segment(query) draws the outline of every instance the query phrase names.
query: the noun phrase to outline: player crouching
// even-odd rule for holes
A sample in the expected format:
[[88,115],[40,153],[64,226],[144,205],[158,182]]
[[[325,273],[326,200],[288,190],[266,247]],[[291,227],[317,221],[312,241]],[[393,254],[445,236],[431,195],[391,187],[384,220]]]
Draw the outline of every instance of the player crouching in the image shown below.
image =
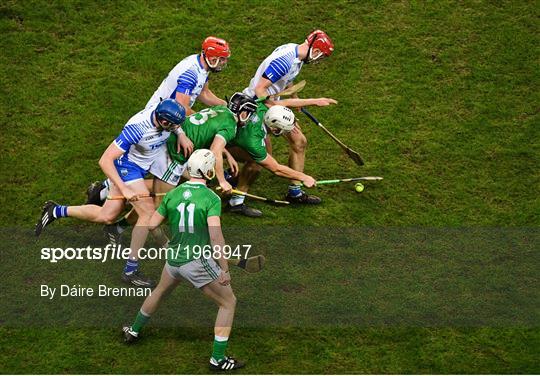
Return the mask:
[[[206,181],[214,178],[216,158],[210,150],[200,149],[192,153],[187,163],[187,169],[191,180],[180,185],[165,196],[161,204],[149,221],[150,230],[156,229],[167,217],[171,232],[172,238],[159,284],[145,300],[132,325],[123,327],[124,340],[128,343],[136,341],[142,328],[157,309],[162,299],[176,287],[182,278],[188,281],[217,303],[219,307],[215,323],[213,351],[210,360],[210,367],[216,370],[227,371],[243,367],[243,363],[225,355],[233,321],[236,304],[236,298],[230,284],[231,279],[226,258],[220,252],[225,244],[220,224],[221,204],[220,198],[206,186]],[[213,258],[195,257],[193,249],[204,249],[211,245],[214,254],[220,254],[216,262]]]
[[[245,163],[238,177],[237,189],[246,193],[256,179],[261,169],[264,168],[278,176],[299,181],[306,187],[311,187],[315,185],[315,179],[306,174],[279,163],[271,156],[271,149],[265,141],[269,132],[275,136],[286,135],[294,129],[295,119],[294,113],[289,108],[279,105],[275,105],[269,108],[261,102],[255,114],[244,127],[238,128],[236,135],[228,147],[229,152],[233,155],[236,161]],[[263,213],[257,209],[249,207],[244,203],[245,196],[233,194],[229,202],[229,211],[251,217],[260,217]],[[295,199],[287,196],[287,201],[298,203],[308,203],[316,196],[309,196],[301,191],[302,199]]]

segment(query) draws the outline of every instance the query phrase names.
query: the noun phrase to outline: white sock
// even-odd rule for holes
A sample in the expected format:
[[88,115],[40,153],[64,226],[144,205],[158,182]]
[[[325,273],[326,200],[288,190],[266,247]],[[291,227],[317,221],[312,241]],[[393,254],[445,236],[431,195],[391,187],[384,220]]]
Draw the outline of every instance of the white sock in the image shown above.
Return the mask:
[[235,206],[243,204],[244,200],[245,200],[245,196],[241,195],[238,195],[234,194],[229,201],[230,206]]
[[104,187],[100,192],[100,198],[102,201],[106,199],[109,194],[109,188],[110,184],[109,183],[109,179],[108,179],[103,182],[104,186]]

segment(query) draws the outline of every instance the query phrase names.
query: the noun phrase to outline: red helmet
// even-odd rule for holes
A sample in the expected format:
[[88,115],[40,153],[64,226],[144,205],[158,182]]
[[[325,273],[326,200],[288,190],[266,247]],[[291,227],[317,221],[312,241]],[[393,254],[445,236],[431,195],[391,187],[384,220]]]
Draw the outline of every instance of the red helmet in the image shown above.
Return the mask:
[[204,54],[207,58],[220,57],[229,58],[231,54],[228,43],[224,40],[213,36],[208,36],[202,44],[202,50]]
[[310,53],[312,49],[319,49],[322,53],[328,57],[333,53],[334,47],[333,43],[329,36],[322,30],[315,30],[309,34],[306,38],[310,48]]

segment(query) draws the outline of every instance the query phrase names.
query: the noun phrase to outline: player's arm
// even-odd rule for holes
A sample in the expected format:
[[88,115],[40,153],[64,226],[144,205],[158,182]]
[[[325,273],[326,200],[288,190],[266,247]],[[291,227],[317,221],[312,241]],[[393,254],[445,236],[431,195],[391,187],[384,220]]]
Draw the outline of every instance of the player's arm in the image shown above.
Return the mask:
[[99,161],[99,165],[107,177],[122,191],[122,187],[126,185],[121,179],[114,165],[114,160],[118,159],[123,155],[125,151],[118,148],[116,144],[113,141],[105,151],[101,157]]
[[[177,136],[177,153],[182,152],[187,159],[193,151],[194,146],[191,140],[185,134],[181,127],[178,127],[174,132]],[[183,106],[186,112],[187,117],[195,112],[190,108],[190,96],[179,91],[179,86],[177,89],[175,96],[176,101]]]
[[[255,93],[258,98],[262,98],[269,95],[268,88],[274,83],[281,79],[286,72],[278,65],[273,65],[272,62],[258,82],[254,89]],[[269,107],[275,105],[283,105],[283,106],[296,108],[315,105],[318,106],[327,106],[331,104],[337,104],[337,101],[331,98],[316,98],[302,99],[295,97],[297,98],[291,98],[284,100],[278,100],[266,99],[265,104]]]
[[272,101],[272,105],[280,105],[291,108],[295,108],[311,106],[320,106],[320,107],[338,103],[337,101],[331,98],[303,98],[305,99],[297,98],[290,98],[276,101]]
[[195,73],[189,70],[179,75],[177,79],[177,86],[175,92],[175,100],[179,103],[185,108],[187,117],[195,112],[191,108],[190,102],[191,100],[191,95],[197,84],[197,78]]
[[208,106],[225,105],[227,104],[226,101],[218,97],[209,89],[208,82],[206,82],[198,98],[200,101]]
[[219,265],[222,271],[219,281],[222,285],[226,285],[230,283],[230,276],[228,263],[226,258],[223,252],[225,244],[224,238],[222,232],[220,220],[220,216],[211,216],[207,218],[208,228],[212,249],[215,250],[220,249],[220,257],[215,259]]
[[239,167],[237,162],[230,152],[225,148],[223,150],[223,154],[227,160],[229,166],[231,170],[233,176],[237,176],[239,171]]
[[182,152],[187,159],[190,156],[194,149],[194,145],[190,138],[186,135],[181,126],[176,128],[173,132],[175,133],[177,137],[176,150],[177,154]]
[[[288,98],[290,99],[278,100],[266,99],[265,104],[269,107],[275,105],[281,105],[287,107],[291,107],[296,108],[308,106],[327,106],[333,104],[337,104],[337,101],[331,98],[310,98],[306,99],[294,98]],[[260,98],[268,96],[268,89],[272,83],[270,80],[263,77],[262,76],[255,88],[256,97]]]
[[219,135],[216,135],[210,147],[210,149],[213,153],[216,159],[215,169],[216,173],[216,177],[219,183],[221,188],[224,193],[228,193],[232,190],[232,186],[226,181],[224,176],[223,161],[223,151],[225,148],[226,142],[224,138]]
[[279,164],[269,153],[266,158],[262,161],[257,163],[263,167],[267,169],[276,175],[284,178],[297,180],[301,181],[307,187],[311,187],[315,185],[315,179],[308,175],[290,168],[290,167],[283,165]]
[[[259,80],[257,84],[254,89],[255,93],[255,94],[258,98],[262,98],[267,96],[269,95],[268,90],[268,88],[272,85],[272,81],[271,81],[264,76],[259,79]],[[275,104],[275,101],[271,100],[272,99],[268,99],[263,103],[269,107]]]
[[129,200],[136,198],[135,192],[126,185],[120,177],[114,165],[114,161],[119,158],[128,150],[130,146],[139,140],[133,139],[126,139],[124,132],[124,130],[117,139],[110,144],[101,157],[98,164],[104,173],[120,191],[125,198]]
[[184,108],[186,112],[186,116],[188,116],[194,113],[190,106],[190,96],[182,93],[177,90],[175,96],[175,100],[184,107]]

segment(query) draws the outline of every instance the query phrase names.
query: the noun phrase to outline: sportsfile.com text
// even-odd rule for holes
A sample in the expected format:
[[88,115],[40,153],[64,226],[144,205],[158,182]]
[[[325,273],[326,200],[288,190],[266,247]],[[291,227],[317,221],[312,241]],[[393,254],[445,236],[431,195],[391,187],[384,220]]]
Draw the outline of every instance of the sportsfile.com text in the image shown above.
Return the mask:
[[[185,246],[179,245],[175,248],[167,247],[154,248],[156,247],[145,248],[141,248],[138,253],[138,259],[157,260],[155,259],[166,260],[168,254],[174,255],[183,251],[197,259],[201,258],[206,259],[215,258],[222,254],[225,259],[240,258],[248,258],[253,245],[224,245],[223,247],[206,245],[204,246]],[[89,245],[85,247],[69,247],[65,248],[55,247],[45,247],[41,249],[41,260],[47,260],[51,263],[56,263],[61,260],[100,260],[102,263],[108,260],[126,260],[130,258],[131,248],[120,245],[114,245],[108,244],[104,247],[92,247]]]

